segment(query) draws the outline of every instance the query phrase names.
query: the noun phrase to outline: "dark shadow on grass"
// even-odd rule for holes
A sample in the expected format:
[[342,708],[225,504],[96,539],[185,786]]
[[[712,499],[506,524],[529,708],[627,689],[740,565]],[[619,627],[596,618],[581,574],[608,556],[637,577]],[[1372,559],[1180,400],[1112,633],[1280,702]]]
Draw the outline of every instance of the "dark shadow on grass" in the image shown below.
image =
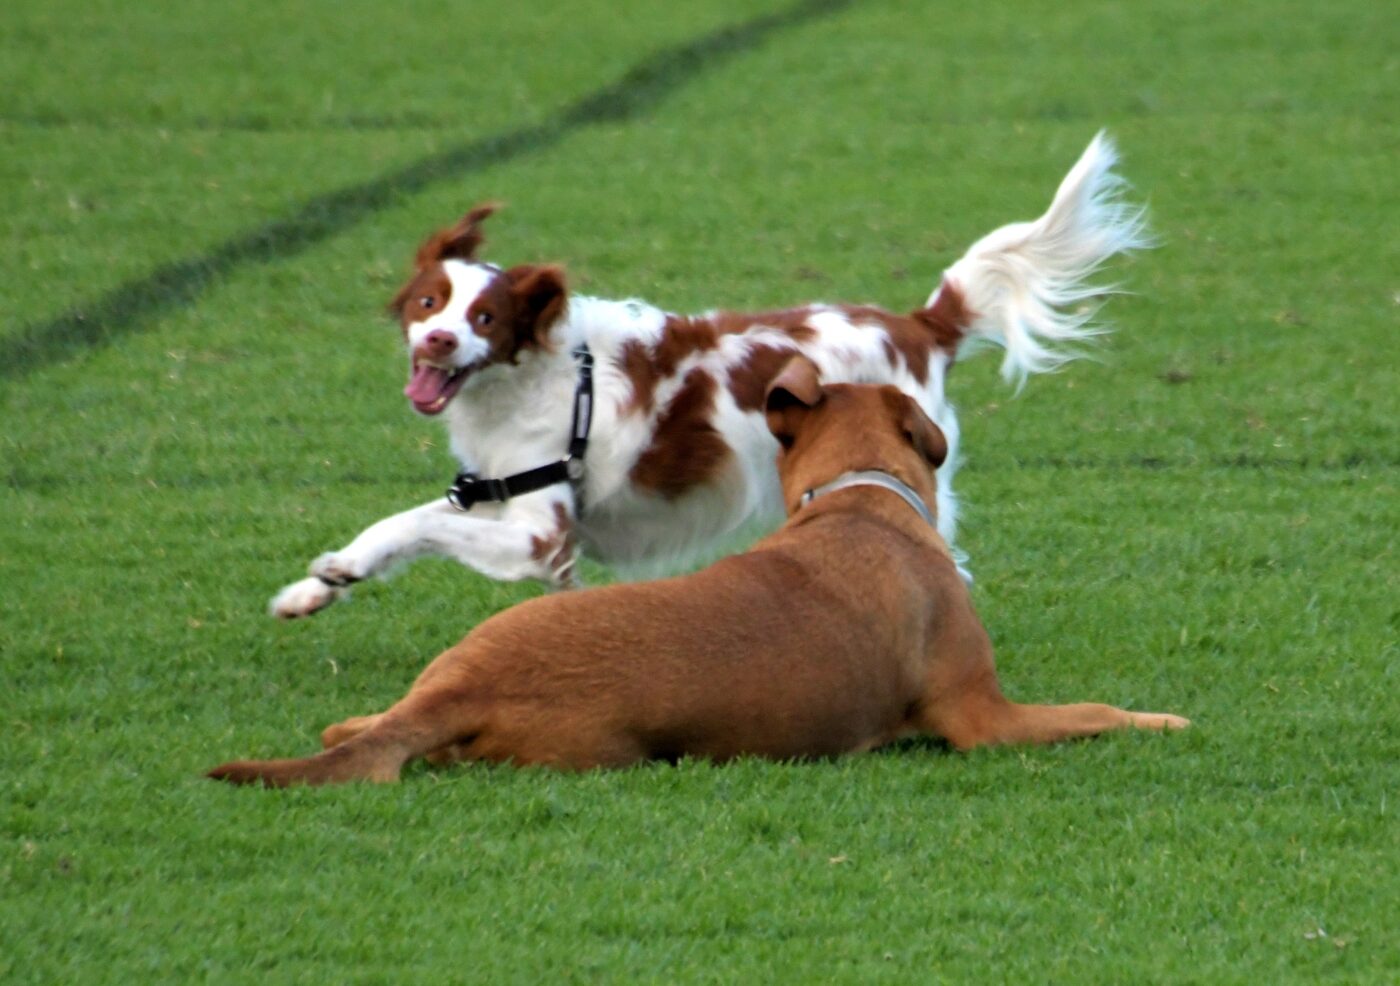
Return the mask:
[[883,756],[904,757],[927,755],[952,755],[957,752],[948,742],[940,737],[922,734],[915,736],[901,738],[869,752],[867,756]]
[[0,340],[0,378],[19,377],[141,329],[165,313],[193,304],[208,290],[240,267],[286,259],[305,251],[408,196],[443,180],[456,178],[554,146],[574,132],[593,125],[638,120],[679,87],[728,58],[753,49],[778,32],[834,13],[848,6],[851,0],[803,0],[792,7],[724,28],[655,54],[626,73],[621,79],[579,99],[542,123],[458,145],[361,184],[314,198],[289,215],[238,236],[205,253],[163,265],[53,319],[29,325],[12,338]]
[[[605,773],[613,775],[641,772],[705,769],[720,772],[735,770],[749,764],[767,765],[786,770],[825,767],[863,757],[914,758],[928,756],[952,756],[959,755],[947,741],[931,736],[917,736],[897,740],[867,752],[791,758],[777,760],[752,754],[745,754],[727,762],[686,755],[660,753],[621,767],[603,768]],[[400,780],[454,781],[468,779],[472,773],[493,772],[539,771],[567,777],[580,775],[572,771],[539,765],[518,765],[511,762],[461,761],[443,765],[433,765],[420,756],[404,764]]]

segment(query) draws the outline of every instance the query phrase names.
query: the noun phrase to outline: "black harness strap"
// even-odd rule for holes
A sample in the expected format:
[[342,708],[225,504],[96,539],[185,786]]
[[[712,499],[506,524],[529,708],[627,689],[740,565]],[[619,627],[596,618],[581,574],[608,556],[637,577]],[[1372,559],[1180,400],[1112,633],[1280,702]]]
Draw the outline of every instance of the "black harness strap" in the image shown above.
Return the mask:
[[445,495],[455,508],[466,511],[478,502],[501,502],[563,482],[577,483],[582,479],[591,426],[593,406],[593,358],[587,346],[583,344],[572,352],[579,362],[578,378],[575,391],[570,441],[567,455],[556,462],[500,478],[481,477],[468,471],[459,472]]

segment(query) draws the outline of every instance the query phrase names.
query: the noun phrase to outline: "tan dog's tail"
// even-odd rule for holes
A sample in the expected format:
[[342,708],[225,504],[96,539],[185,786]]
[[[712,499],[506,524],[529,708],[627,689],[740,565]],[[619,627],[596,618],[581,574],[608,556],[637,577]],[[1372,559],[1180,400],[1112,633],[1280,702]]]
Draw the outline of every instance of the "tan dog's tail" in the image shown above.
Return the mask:
[[237,784],[260,784],[271,787],[284,787],[298,784],[317,785],[363,780],[383,783],[397,781],[405,763],[464,738],[462,713],[466,704],[429,691],[413,691],[384,714],[373,717],[373,725],[315,756],[297,759],[235,761],[215,767],[205,776]]
[[1142,210],[1118,198],[1124,181],[1112,170],[1118,158],[1112,143],[1102,131],[1095,137],[1062,182],[1048,210],[1036,220],[1000,227],[978,241],[945,274],[919,315],[932,324],[945,347],[958,356],[980,341],[1004,346],[1003,377],[1020,385],[1028,374],[1050,371],[1079,354],[1073,348],[1103,331],[1092,324],[1093,299],[1112,292],[1112,288],[1090,283],[1091,276],[1113,256],[1152,245]]
[[233,761],[214,768],[205,776],[238,784],[260,784],[270,787],[285,787],[297,784],[316,785],[361,780],[384,782],[397,781],[403,764],[412,757],[399,748],[385,745],[366,735],[311,757],[298,759],[258,760]]

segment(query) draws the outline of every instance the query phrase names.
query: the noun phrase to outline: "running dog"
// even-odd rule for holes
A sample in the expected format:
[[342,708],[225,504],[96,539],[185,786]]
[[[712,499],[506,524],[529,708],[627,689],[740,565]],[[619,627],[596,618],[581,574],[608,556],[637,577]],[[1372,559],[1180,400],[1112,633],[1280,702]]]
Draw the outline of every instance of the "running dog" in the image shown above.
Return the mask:
[[493,205],[480,206],[419,248],[415,274],[393,300],[411,361],[406,396],[418,413],[443,417],[461,471],[448,494],[373,524],[345,547],[313,560],[309,577],[286,586],[269,605],[283,619],[310,615],[342,597],[350,585],[421,556],[447,556],[498,580],[537,578],[557,587],[573,585],[580,547],[609,563],[647,563],[656,570],[693,556],[753,518],[776,523],[782,506],[772,462],[776,445],[763,423],[762,397],[780,367],[796,352],[818,366],[824,382],[891,384],[914,399],[945,435],[949,449],[938,491],[938,524],[945,542],[954,542],[956,503],[951,487],[958,443],[957,417],[944,395],[945,378],[952,363],[980,340],[1004,345],[1003,375],[1013,381],[1057,367],[1092,333],[1091,274],[1113,255],[1145,245],[1142,213],[1119,200],[1113,145],[1100,133],[1065,178],[1046,213],[1035,221],[1003,226],[976,243],[947,271],[924,306],[904,316],[868,306],[814,304],[765,314],[714,313],[690,318],[669,314],[645,303],[569,295],[561,268],[528,264],[504,269],[476,258]]

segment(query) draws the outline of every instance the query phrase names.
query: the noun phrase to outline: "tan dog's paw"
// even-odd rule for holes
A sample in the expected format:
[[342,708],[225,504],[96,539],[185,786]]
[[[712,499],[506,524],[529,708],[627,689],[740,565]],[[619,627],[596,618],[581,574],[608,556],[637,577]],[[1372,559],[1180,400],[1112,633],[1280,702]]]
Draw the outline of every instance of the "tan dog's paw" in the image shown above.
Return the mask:
[[1131,712],[1130,714],[1132,728],[1163,731],[1185,729],[1191,725],[1190,720],[1173,714],[1147,713]]
[[347,590],[341,587],[329,585],[318,578],[312,577],[291,584],[282,589],[269,603],[269,615],[282,619],[293,619],[308,616],[328,606],[346,594]]

